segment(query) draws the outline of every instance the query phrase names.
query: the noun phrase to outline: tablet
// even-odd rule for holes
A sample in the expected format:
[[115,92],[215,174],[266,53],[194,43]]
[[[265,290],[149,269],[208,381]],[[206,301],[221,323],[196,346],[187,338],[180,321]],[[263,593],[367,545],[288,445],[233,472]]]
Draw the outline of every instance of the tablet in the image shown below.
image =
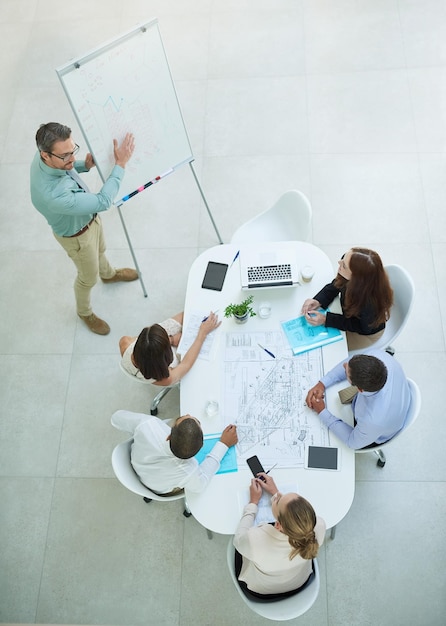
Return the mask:
[[228,268],[228,264],[221,263],[210,261],[209,260],[206,270],[202,285],[202,288],[214,290],[221,291],[223,286],[226,274]]
[[305,463],[305,468],[310,469],[334,470],[335,471],[339,470],[340,462],[340,451],[338,448],[330,447],[308,446],[306,450]]

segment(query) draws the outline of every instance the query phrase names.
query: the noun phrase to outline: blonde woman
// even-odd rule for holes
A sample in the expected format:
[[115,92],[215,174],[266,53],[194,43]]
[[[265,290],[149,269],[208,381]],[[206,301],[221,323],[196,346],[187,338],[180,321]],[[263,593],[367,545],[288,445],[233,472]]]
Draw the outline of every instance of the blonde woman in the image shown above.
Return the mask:
[[[236,549],[235,570],[241,588],[249,598],[266,602],[290,596],[302,590],[311,580],[313,576],[312,559],[316,557],[319,548],[324,541],[326,526],[324,520],[316,516],[313,508],[307,500],[296,493],[280,494],[272,477],[261,472],[256,478],[252,479],[250,487],[250,501],[246,506],[234,538],[234,545]],[[264,523],[254,526],[259,501],[262,495],[262,489],[271,494],[271,503],[273,515],[277,521],[273,524]]]

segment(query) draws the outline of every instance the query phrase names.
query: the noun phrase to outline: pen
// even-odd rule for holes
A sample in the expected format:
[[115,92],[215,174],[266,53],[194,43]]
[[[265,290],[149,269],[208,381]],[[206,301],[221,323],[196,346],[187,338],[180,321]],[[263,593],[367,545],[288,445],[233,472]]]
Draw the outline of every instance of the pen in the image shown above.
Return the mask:
[[[207,320],[209,316],[205,316],[202,320],[202,323],[206,321]],[[214,314],[218,313],[219,309],[218,309],[214,311]]]
[[262,349],[269,355],[273,358],[276,358],[274,354],[268,350],[259,343],[258,342],[258,346]]
[[235,255],[230,267],[232,267],[232,266],[237,259],[240,253],[240,251],[239,249]]
[[274,469],[277,465],[279,463],[275,463],[266,473],[265,471],[265,474],[269,474],[273,468]]

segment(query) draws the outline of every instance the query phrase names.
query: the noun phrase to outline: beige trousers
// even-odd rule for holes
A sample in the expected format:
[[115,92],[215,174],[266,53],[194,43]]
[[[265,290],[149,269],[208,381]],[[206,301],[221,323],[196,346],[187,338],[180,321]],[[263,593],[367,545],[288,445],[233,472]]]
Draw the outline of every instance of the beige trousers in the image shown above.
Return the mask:
[[372,347],[375,342],[383,335],[385,329],[372,335],[362,335],[348,331],[346,333],[346,337],[349,351],[359,349]]
[[96,217],[86,232],[77,237],[60,237],[54,233],[55,238],[64,249],[75,265],[78,273],[74,283],[74,289],[77,309],[77,313],[82,316],[87,316],[91,314],[92,310],[90,300],[90,293],[97,281],[99,276],[102,278],[112,278],[116,271],[109,263],[105,253],[106,248],[101,221],[99,216]]

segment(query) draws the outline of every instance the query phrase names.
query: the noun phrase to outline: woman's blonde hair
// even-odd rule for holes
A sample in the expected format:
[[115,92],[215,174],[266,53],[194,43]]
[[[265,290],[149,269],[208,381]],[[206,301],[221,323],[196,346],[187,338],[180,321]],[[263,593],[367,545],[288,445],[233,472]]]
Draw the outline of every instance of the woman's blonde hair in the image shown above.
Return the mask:
[[283,532],[288,536],[289,543],[292,548],[289,557],[290,561],[298,554],[304,559],[308,560],[316,557],[319,547],[315,534],[316,516],[314,509],[306,499],[296,494],[296,498],[291,499],[279,514],[278,519],[282,527]]

